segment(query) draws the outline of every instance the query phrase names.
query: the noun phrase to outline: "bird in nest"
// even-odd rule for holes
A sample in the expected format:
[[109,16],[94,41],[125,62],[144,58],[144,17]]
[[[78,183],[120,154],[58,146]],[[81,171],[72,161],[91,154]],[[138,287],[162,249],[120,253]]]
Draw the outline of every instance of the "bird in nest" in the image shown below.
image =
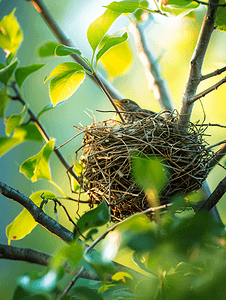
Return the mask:
[[[122,111],[122,115],[126,123],[133,123],[141,120],[149,116],[155,117],[158,114],[154,112],[146,109],[142,109],[135,101],[129,99],[125,99],[117,100],[114,99],[114,103],[116,104],[120,111]],[[161,117],[160,117],[161,119],[163,118]]]

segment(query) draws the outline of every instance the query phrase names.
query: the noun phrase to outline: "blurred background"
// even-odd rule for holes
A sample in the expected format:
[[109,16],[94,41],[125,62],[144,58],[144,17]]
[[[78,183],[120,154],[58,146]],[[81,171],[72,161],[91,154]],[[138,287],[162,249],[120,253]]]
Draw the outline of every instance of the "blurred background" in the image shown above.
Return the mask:
[[[194,50],[206,8],[202,6],[195,12],[196,20],[188,18],[178,19],[173,19],[157,16],[156,21],[147,31],[149,45],[151,50],[160,63],[163,76],[168,83],[175,107],[179,110],[181,100],[188,72],[190,59]],[[15,1],[2,0],[0,4],[0,20],[7,15],[16,7],[15,15],[23,31],[24,40],[18,51],[20,66],[26,66],[37,63],[46,63],[45,67],[28,77],[22,88],[22,96],[37,115],[50,101],[47,83],[43,83],[44,77],[49,75],[53,68],[63,61],[71,61],[71,58],[38,58],[37,49],[46,42],[56,40],[52,33],[29,1],[13,0]],[[43,114],[40,120],[51,137],[56,138],[56,146],[61,144],[79,132],[72,126],[87,125],[92,123],[92,118],[85,114],[85,110],[91,115],[93,111],[97,120],[107,119],[115,115],[97,112],[96,109],[107,110],[112,110],[110,103],[101,90],[87,77],[77,91],[66,101],[61,105]],[[102,5],[107,5],[112,1],[106,0],[71,0],[59,1],[44,0],[44,2],[67,36],[73,41],[76,46],[87,58],[91,58],[92,51],[85,36],[89,25],[93,21],[105,11]],[[0,180],[28,196],[39,190],[49,190],[60,196],[59,191],[49,183],[43,180],[31,183],[23,174],[19,173],[19,166],[29,157],[38,153],[43,145],[39,143],[29,141],[12,149],[0,159]],[[137,57],[133,36],[130,34],[129,41],[133,51],[133,63],[125,75],[110,80],[125,98],[130,98],[138,102],[140,106],[158,112],[160,108],[152,93],[148,88],[147,82],[142,65]],[[39,266],[18,262],[0,260],[0,289],[4,299],[11,299],[18,277],[33,270],[43,270]],[[31,234],[18,241],[11,241],[12,245],[20,247],[28,247],[51,254],[57,252],[65,243],[38,225]],[[214,123],[226,125],[226,107],[225,102],[226,84],[201,99],[206,115],[206,123]],[[204,62],[203,75],[226,65],[225,51],[226,47],[226,34],[218,31],[214,31]],[[7,244],[5,229],[22,210],[20,205],[0,195],[1,206],[0,217],[1,222],[0,233],[1,243]],[[64,168],[53,153],[50,160],[52,178],[66,193],[70,194],[70,185]],[[71,165],[75,162],[75,151],[81,146],[82,136],[79,136],[61,149],[62,153]],[[225,139],[225,128],[211,127],[205,132],[211,135],[205,138],[210,145]],[[208,177],[209,185],[212,191],[225,175],[225,170],[217,165],[210,173]],[[110,29],[110,35],[128,26],[129,21],[126,16],[121,16]],[[204,116],[201,104],[198,100],[194,107],[191,121],[203,120]],[[20,112],[22,107],[19,103],[9,103],[5,116]],[[200,86],[198,92],[207,88],[225,76],[224,74],[203,82]],[[218,205],[222,220],[226,223],[226,214],[225,207],[226,197],[223,197]],[[64,201],[71,215],[76,216],[77,204]],[[72,227],[64,215],[60,214],[60,223],[72,231]],[[120,263],[130,264],[124,252],[117,258]],[[4,120],[0,119],[1,136],[4,136]],[[0,48],[0,62],[4,63],[4,52]],[[47,210],[52,217],[52,204],[48,204]],[[103,68],[99,67],[99,71],[105,76],[107,76]],[[87,207],[81,207],[81,212],[87,209]]]

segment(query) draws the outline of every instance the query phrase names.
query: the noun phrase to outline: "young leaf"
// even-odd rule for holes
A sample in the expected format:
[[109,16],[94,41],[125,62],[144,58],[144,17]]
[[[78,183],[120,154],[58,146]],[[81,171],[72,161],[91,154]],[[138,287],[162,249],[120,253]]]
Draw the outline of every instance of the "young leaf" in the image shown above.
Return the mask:
[[106,37],[104,40],[104,45],[99,51],[97,54],[96,58],[96,62],[110,49],[115,46],[120,44],[124,42],[128,39],[128,33],[126,32],[120,37]]
[[4,49],[4,50],[7,54],[7,58],[8,57],[10,53],[12,57],[14,56],[23,39],[22,33],[20,29],[19,25],[14,15],[15,9],[11,12],[11,13],[3,18],[0,23],[0,47]]
[[38,51],[38,55],[41,57],[45,57],[54,56],[55,54],[55,48],[59,45],[55,42],[48,42],[46,43],[40,47],[39,47]]
[[70,47],[63,45],[58,45],[55,50],[55,55],[60,56],[67,56],[72,54],[76,54],[80,56],[82,54],[79,50],[72,47]]
[[0,81],[6,85],[9,80],[11,77],[18,64],[18,62],[17,58],[16,58],[12,60],[10,64],[3,68],[1,68],[3,66],[1,63],[0,69]]
[[31,123],[23,126],[17,127],[15,130],[13,137],[0,137],[0,156],[1,156],[17,145],[27,140],[31,140],[41,142],[43,141],[43,138],[35,125]]
[[87,212],[78,220],[77,225],[79,228],[80,233],[76,230],[76,227],[74,230],[75,239],[77,239],[81,233],[83,233],[88,230],[92,228],[102,226],[106,224],[106,223],[110,221],[110,211],[108,206],[105,200],[103,200],[97,207]]
[[138,7],[139,9],[139,2],[141,1],[123,1],[119,2],[113,1],[113,2],[106,6],[103,6],[115,12],[122,13],[133,13]]
[[[218,7],[216,15],[216,19],[215,24],[216,25],[218,30],[222,31],[226,31],[226,11],[225,7]],[[220,0],[219,2],[220,4],[224,4],[225,2],[224,0]]]
[[108,30],[113,23],[121,14],[121,12],[115,12],[109,9],[107,9],[104,13],[103,15],[102,15],[93,22],[90,25],[87,32],[87,36],[89,43],[93,50],[93,52],[94,52]]
[[53,70],[49,76],[45,81],[45,82],[50,79],[51,79],[49,88],[50,92],[50,97],[52,102],[54,106],[61,101],[66,99],[72,95],[83,81],[85,77],[85,74],[84,69],[80,64],[72,62],[66,62],[59,65]]
[[184,17],[184,16],[200,6],[200,4],[195,2],[191,0],[168,0],[166,5],[163,5],[161,1],[160,7],[161,11],[162,11],[171,17],[176,17],[180,18]]
[[[45,112],[54,108],[53,104],[51,103],[47,105],[38,113],[37,118],[38,119],[39,119],[41,115]],[[60,103],[59,103],[54,107],[56,107],[62,104],[62,102]]]
[[19,171],[29,178],[33,182],[37,181],[37,180],[42,178],[43,179],[51,180],[51,174],[48,162],[51,154],[53,150],[55,141],[56,140],[52,139],[51,140],[47,142],[39,153],[31,157],[24,162],[22,164]]
[[42,68],[46,64],[35,64],[25,67],[18,68],[15,73],[15,78],[17,83],[19,87],[21,87],[26,78],[31,74],[37,71]]
[[9,98],[7,94],[7,91],[6,87],[3,87],[2,91],[1,89],[0,92],[0,118],[3,118],[4,116],[5,109],[7,105]]
[[20,114],[16,115],[15,114],[10,116],[6,119],[6,135],[9,136],[15,129],[17,127],[21,124],[24,118],[26,111],[26,106],[24,106],[24,107]]
[[[13,222],[6,227],[6,234],[8,238],[8,244],[10,244],[11,240],[18,240],[23,238],[31,232],[35,227],[38,224],[27,210],[27,209],[24,208],[22,212],[15,218]],[[34,193],[29,197],[39,208],[42,201],[41,195],[44,193],[44,197],[47,198],[55,198],[56,196],[52,193],[48,191],[39,191]]]

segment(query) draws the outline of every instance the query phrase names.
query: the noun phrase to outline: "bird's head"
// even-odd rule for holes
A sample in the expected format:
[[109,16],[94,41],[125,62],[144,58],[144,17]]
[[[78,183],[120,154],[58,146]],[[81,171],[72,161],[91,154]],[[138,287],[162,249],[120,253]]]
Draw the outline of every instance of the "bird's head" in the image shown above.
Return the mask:
[[131,112],[135,112],[141,107],[134,101],[129,99],[125,99],[117,100],[114,99],[114,102],[121,111]]

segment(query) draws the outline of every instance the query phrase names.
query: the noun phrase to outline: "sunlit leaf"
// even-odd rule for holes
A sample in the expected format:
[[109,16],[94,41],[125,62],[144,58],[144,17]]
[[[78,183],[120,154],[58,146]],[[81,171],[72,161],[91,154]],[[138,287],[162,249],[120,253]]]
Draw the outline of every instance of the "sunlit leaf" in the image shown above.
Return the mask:
[[40,47],[39,47],[38,51],[38,55],[41,57],[45,57],[54,56],[55,54],[55,48],[59,45],[55,42],[48,42],[46,43]]
[[164,164],[164,160],[155,156],[148,156],[148,157],[141,153],[136,152],[134,151],[131,155],[131,159],[132,175],[138,186],[142,189],[148,190],[149,189],[153,189],[157,191],[158,194],[167,183],[169,174],[167,168]]
[[[97,207],[91,210],[90,210],[83,215],[81,217],[78,221],[77,224],[78,227],[80,232],[83,233],[88,230],[92,228],[102,226],[106,224],[106,223],[110,221],[110,209],[104,199]],[[77,239],[79,237],[80,233],[78,232],[76,228],[74,230],[75,239]]]
[[0,81],[4,83],[6,85],[9,80],[11,77],[18,64],[18,62],[17,58],[16,58],[12,60],[10,64],[3,68],[1,68],[3,65],[0,66],[1,70],[0,68]]
[[22,126],[16,128],[13,136],[11,137],[0,137],[0,156],[1,156],[17,145],[27,140],[31,140],[41,142],[43,141],[43,138],[35,125],[31,123],[32,124],[29,124]]
[[60,56],[67,56],[73,54],[81,55],[82,54],[79,50],[72,47],[70,47],[63,45],[58,45],[55,50],[55,55]]
[[83,81],[85,77],[85,74],[84,69],[80,64],[72,62],[66,62],[59,65],[51,72],[49,76],[45,81],[46,83],[46,81],[51,79],[49,88],[51,101],[52,101],[54,107],[57,103],[58,103],[70,97],[77,89]]
[[112,277],[112,280],[117,281],[121,281],[126,279],[124,278],[128,278],[133,279],[131,275],[125,272],[119,272],[115,273]]
[[1,89],[0,92],[0,118],[3,118],[4,116],[5,111],[9,98],[7,94],[7,90],[6,87],[3,87],[2,91]]
[[0,47],[4,49],[4,50],[7,54],[8,57],[9,53],[13,56],[14,56],[23,39],[22,33],[20,29],[19,25],[14,15],[15,9],[11,12],[11,13],[3,18],[0,22]]
[[[125,74],[130,68],[132,66],[133,58],[133,53],[129,43],[127,39],[126,41],[120,44],[115,46],[115,47],[108,50],[100,59],[100,61],[102,65],[107,72],[110,78],[111,78]],[[103,45],[106,38],[105,36],[100,45],[101,46]]]
[[161,1],[160,9],[169,16],[172,17],[182,18],[184,16],[200,6],[200,4],[194,1],[190,0],[168,0],[167,3],[167,5],[165,5],[166,1]]
[[24,162],[21,164],[20,168],[20,172],[24,174],[27,177],[33,182],[37,181],[39,179],[44,179],[51,180],[51,174],[49,166],[49,159],[54,147],[55,140],[51,139],[44,145],[41,151],[37,154],[29,158]]
[[[8,244],[10,244],[11,240],[18,240],[23,238],[31,232],[35,227],[38,224],[27,210],[27,209],[24,208],[22,212],[15,218],[13,222],[6,227],[6,234],[8,238]],[[52,193],[48,191],[39,191],[34,193],[29,197],[39,208],[42,201],[41,194],[42,196],[42,193],[45,198],[55,198],[56,196]]]
[[21,124],[24,118],[26,111],[26,106],[24,106],[22,111],[18,115],[14,114],[10,116],[6,119],[6,127],[5,132],[6,130],[6,135],[9,136],[15,129],[17,127]]
[[103,47],[101,48],[97,54],[96,58],[96,62],[97,61],[111,48],[124,42],[128,39],[128,33],[126,32],[120,37],[107,37],[105,38]]
[[108,30],[113,23],[121,14],[120,12],[113,12],[112,10],[108,9],[104,12],[104,14],[99,17],[93,22],[90,25],[87,32],[87,36],[89,43],[91,46],[94,52]]
[[[226,11],[225,7],[218,7],[217,9],[215,25],[216,25],[218,30],[222,31],[226,31]],[[225,0],[220,0],[219,3],[220,4],[225,4]]]
[[18,68],[15,73],[15,78],[17,83],[19,87],[21,87],[26,78],[31,74],[37,71],[42,68],[46,64],[35,64],[25,67]]

